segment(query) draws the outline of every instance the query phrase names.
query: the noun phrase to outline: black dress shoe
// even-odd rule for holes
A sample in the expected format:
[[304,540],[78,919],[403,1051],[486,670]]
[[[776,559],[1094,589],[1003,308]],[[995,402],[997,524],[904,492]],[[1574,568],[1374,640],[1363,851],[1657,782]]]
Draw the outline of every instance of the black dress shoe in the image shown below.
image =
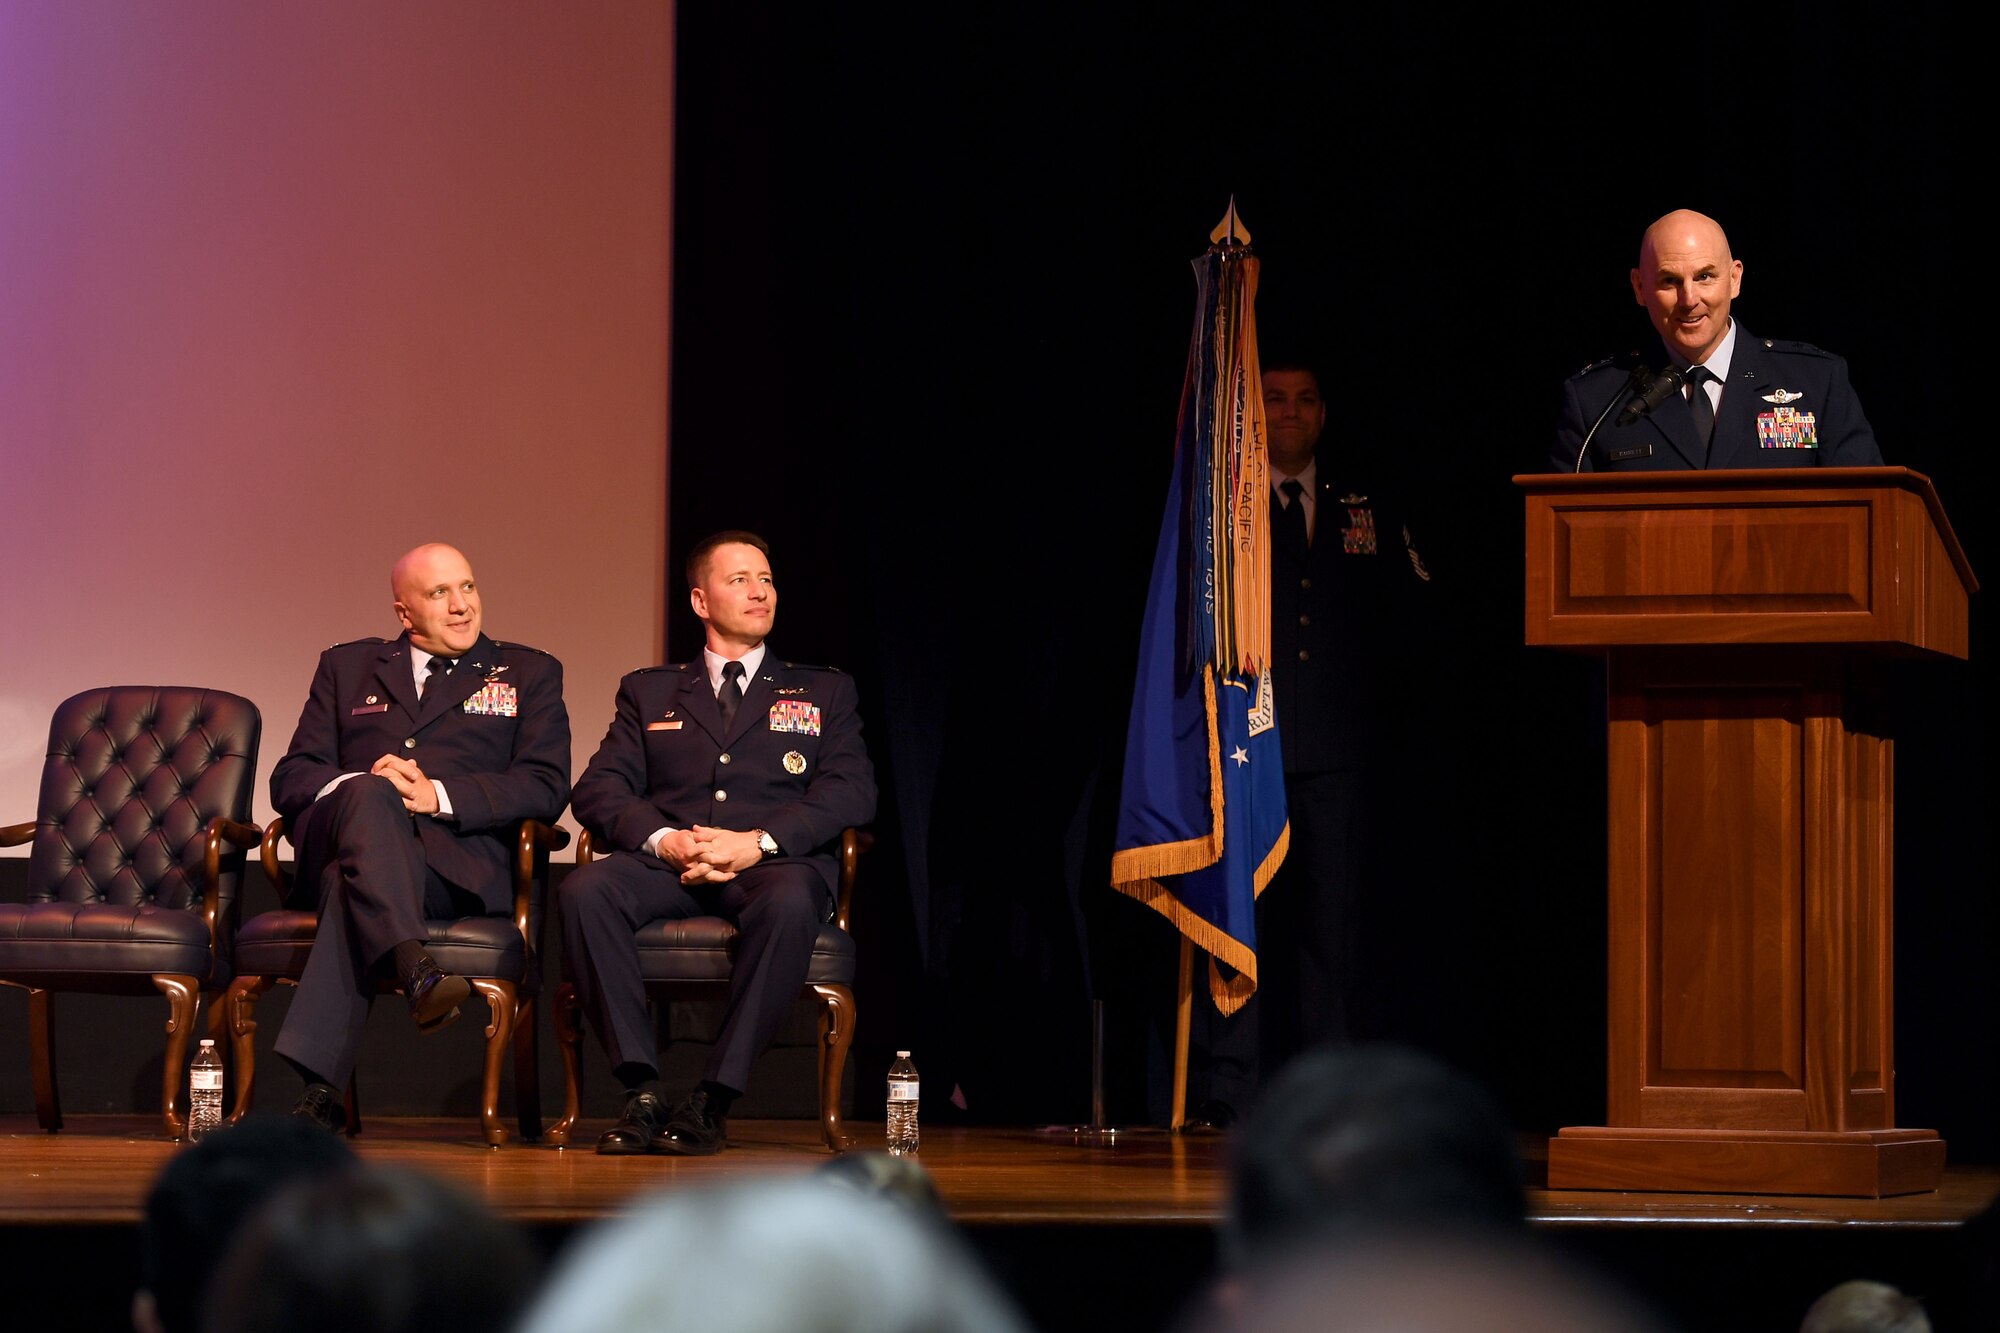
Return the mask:
[[668,1112],[663,1102],[655,1093],[643,1092],[627,1098],[623,1114],[613,1127],[599,1138],[596,1148],[597,1153],[605,1155],[640,1155],[665,1151]]
[[331,1133],[338,1133],[345,1129],[346,1115],[342,1097],[338,1090],[323,1082],[313,1082],[308,1084],[291,1112],[293,1116],[308,1120]]
[[726,1146],[726,1118],[712,1113],[707,1091],[697,1088],[675,1107],[666,1125],[666,1133],[660,1144],[660,1150],[675,1155],[714,1155]]
[[1231,1104],[1222,1100],[1209,1099],[1199,1103],[1184,1121],[1183,1132],[1223,1131],[1232,1127],[1237,1121],[1237,1113]]
[[471,995],[471,984],[463,977],[443,972],[427,954],[422,956],[402,982],[412,1018],[421,1033],[434,1032],[448,1025],[459,1016],[459,1005]]

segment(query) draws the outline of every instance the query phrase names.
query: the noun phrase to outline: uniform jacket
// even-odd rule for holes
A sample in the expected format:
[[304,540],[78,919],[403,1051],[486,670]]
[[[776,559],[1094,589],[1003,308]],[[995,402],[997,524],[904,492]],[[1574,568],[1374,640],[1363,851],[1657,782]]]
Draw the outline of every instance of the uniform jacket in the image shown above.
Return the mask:
[[[1631,425],[1618,426],[1631,363],[1617,360],[1597,363],[1565,381],[1558,432],[1551,456],[1552,471],[1571,472],[1589,426],[1616,396],[1620,401],[1594,435],[1582,471],[1625,471],[1882,465],[1881,452],[1849,380],[1845,360],[1809,344],[1757,338],[1738,321],[1731,371],[1716,414],[1710,447],[1704,452],[1685,396],[1677,393]],[[1800,426],[1806,415],[1812,416],[1809,433]]]
[[[1416,552],[1403,516],[1368,488],[1336,475],[1324,456],[1319,460],[1314,535],[1308,551],[1293,550],[1282,537],[1273,546],[1271,607],[1273,683],[1286,773],[1356,769],[1366,765],[1378,743],[1387,666],[1409,640],[1407,627],[1431,575]],[[1273,520],[1282,534],[1278,500],[1272,497]]]
[[270,778],[273,804],[294,830],[322,787],[343,773],[366,772],[388,752],[414,760],[428,777],[443,781],[455,818],[416,817],[428,864],[449,882],[479,895],[492,911],[505,911],[511,901],[509,828],[522,817],[552,822],[561,816],[569,795],[571,740],[560,662],[539,650],[480,637],[451,674],[433,684],[420,704],[414,682],[407,634],[394,640],[366,639],[331,647],[321,655],[309,696],[288,751]]
[[831,891],[837,879],[835,845],[843,828],[867,823],[874,816],[877,787],[864,743],[853,680],[836,669],[783,662],[768,651],[725,735],[717,700],[702,662],[646,668],[630,673],[620,683],[613,722],[574,790],[574,814],[610,850],[641,851],[646,839],[663,827],[686,828],[698,824],[738,831],[760,828],[771,834],[785,858],[807,860],[818,868]]

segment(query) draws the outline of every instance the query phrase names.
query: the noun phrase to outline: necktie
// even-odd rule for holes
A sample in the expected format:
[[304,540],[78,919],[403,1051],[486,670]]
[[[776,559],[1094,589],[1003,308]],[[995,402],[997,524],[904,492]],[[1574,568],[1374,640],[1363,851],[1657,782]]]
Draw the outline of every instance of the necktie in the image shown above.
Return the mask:
[[1706,381],[1717,378],[1706,367],[1697,365],[1690,368],[1687,377],[1689,388],[1689,403],[1698,435],[1706,449],[1711,439],[1714,423],[1713,407],[1705,388]]
[[426,674],[423,682],[419,689],[419,700],[423,699],[437,677],[450,675],[455,666],[456,660],[433,656],[426,665]]
[[741,680],[745,670],[739,661],[731,661],[724,665],[722,685],[717,697],[726,730],[732,725],[743,696]]
[[1287,503],[1281,505],[1276,516],[1275,535],[1280,546],[1303,559],[1309,547],[1309,532],[1302,498],[1304,485],[1295,478],[1288,478],[1278,488],[1287,498]]

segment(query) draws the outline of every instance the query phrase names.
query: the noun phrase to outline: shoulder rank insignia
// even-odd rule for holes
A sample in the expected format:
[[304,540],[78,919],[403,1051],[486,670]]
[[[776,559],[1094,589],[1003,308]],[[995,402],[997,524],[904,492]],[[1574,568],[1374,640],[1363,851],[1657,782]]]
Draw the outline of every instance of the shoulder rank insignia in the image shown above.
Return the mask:
[[1634,350],[1620,354],[1615,354],[1603,357],[1586,365],[1576,372],[1576,377],[1590,374],[1598,370],[1614,366],[1629,367],[1639,362],[1641,358],[1639,351]]

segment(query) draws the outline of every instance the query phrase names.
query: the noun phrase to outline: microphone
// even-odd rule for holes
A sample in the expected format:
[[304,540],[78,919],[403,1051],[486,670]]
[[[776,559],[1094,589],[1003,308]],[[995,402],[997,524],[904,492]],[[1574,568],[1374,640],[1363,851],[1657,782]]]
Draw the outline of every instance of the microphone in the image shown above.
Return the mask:
[[1674,365],[1668,365],[1659,372],[1644,389],[1625,406],[1618,419],[1617,426],[1628,426],[1657,408],[1669,397],[1680,391],[1686,383],[1686,374]]

